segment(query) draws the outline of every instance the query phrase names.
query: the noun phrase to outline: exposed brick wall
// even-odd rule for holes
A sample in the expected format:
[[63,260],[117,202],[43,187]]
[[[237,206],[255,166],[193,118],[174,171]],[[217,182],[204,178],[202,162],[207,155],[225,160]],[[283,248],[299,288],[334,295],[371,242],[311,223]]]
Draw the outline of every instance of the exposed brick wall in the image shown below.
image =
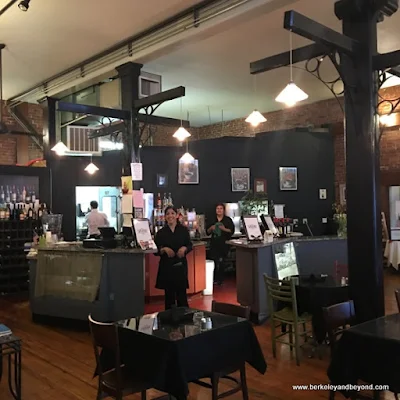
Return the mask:
[[[9,134],[0,135],[0,164],[5,165],[15,165],[17,161],[17,139],[15,135]],[[43,131],[43,113],[42,109],[39,105],[24,103],[19,106],[20,111],[30,124],[40,133]],[[3,117],[3,121],[8,127],[10,131],[23,131],[23,129],[8,112],[7,108],[4,101],[2,105]],[[41,150],[32,139],[30,139],[28,151],[30,160],[42,157],[42,152]]]

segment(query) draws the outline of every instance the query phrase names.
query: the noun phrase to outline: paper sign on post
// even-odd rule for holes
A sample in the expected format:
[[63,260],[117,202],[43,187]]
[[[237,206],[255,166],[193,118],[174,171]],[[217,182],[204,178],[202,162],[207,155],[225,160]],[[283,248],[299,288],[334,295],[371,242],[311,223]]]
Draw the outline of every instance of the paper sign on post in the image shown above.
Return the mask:
[[143,172],[142,163],[131,163],[131,169],[132,181],[142,181],[143,177]]
[[138,208],[144,208],[144,204],[143,193],[141,190],[133,190],[133,207]]
[[121,202],[121,210],[122,214],[132,214],[132,205],[133,207],[132,200],[132,196],[129,194],[123,194]]
[[275,218],[280,218],[278,219],[284,218],[284,205],[282,204],[275,204],[274,207]]

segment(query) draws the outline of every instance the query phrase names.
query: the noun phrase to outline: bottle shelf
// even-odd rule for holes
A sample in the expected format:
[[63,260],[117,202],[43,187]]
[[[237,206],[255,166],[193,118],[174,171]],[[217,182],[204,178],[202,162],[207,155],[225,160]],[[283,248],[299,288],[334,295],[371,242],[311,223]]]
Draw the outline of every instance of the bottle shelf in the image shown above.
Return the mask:
[[27,291],[29,288],[29,264],[26,258],[24,243],[33,241],[33,230],[36,224],[36,220],[25,220],[21,221],[15,220],[0,220],[0,295]]

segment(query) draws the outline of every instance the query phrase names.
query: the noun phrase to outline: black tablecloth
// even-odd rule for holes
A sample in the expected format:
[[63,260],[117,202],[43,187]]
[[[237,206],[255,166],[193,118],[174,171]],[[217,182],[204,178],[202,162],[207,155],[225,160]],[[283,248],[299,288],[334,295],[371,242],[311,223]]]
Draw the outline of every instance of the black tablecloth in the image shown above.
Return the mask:
[[[353,327],[344,332],[341,338],[338,342],[328,369],[328,375],[333,385],[345,385],[349,384],[354,385],[361,381],[376,385],[389,385],[391,392],[400,393],[400,314],[395,314],[361,324]],[[345,396],[349,398],[349,393],[344,391]]]
[[349,287],[336,282],[333,278],[328,276],[322,280],[318,281],[303,277],[300,276],[299,283],[296,287],[296,292],[297,306],[299,315],[306,312],[312,315],[312,321],[314,334],[318,342],[321,343],[325,338],[327,333],[323,316],[323,308],[349,300]]
[[[251,323],[246,320],[214,313],[204,313],[212,319],[213,329],[195,334],[187,332],[188,327],[194,327],[192,322],[183,323],[178,326],[172,326],[167,323],[158,322],[158,329],[153,331],[152,335],[125,328],[120,328],[119,333],[122,361],[130,371],[135,376],[152,387],[180,398],[187,396],[188,392],[188,383],[234,366],[239,367],[242,363],[247,362],[262,374],[266,371],[266,363]],[[102,357],[103,368],[107,369],[107,356],[103,352]],[[171,334],[176,336],[176,332],[183,337],[178,340],[171,339]]]

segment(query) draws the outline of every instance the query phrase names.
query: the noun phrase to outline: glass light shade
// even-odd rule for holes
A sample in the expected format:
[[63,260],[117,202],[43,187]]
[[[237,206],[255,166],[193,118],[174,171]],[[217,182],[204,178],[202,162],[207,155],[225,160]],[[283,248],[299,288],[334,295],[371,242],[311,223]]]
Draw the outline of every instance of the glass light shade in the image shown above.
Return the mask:
[[70,150],[69,149],[62,141],[59,141],[51,150],[55,152],[58,155],[63,155]]
[[254,127],[256,127],[261,123],[266,122],[267,120],[258,110],[254,110],[246,119],[245,121],[249,123]]
[[186,152],[180,159],[183,163],[190,163],[194,161],[194,158],[190,153]]
[[382,125],[389,127],[394,126],[396,125],[397,115],[394,113],[390,114],[380,115],[379,117],[379,121],[381,124]]
[[281,92],[276,98],[275,101],[283,103],[290,107],[294,106],[296,103],[304,100],[308,98],[308,95],[302,90],[293,82],[290,82]]
[[86,166],[85,171],[89,173],[91,175],[92,175],[100,169],[92,162]]
[[182,142],[183,141],[192,135],[183,127],[181,127],[174,133],[173,137],[177,139]]

